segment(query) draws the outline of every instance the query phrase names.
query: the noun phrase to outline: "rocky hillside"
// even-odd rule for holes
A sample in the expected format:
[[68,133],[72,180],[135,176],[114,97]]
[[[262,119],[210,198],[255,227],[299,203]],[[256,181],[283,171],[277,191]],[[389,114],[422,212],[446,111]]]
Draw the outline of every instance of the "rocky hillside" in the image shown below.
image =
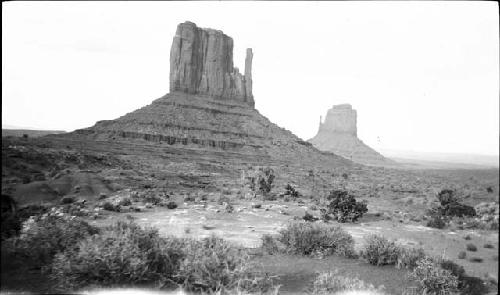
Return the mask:
[[176,35],[173,40],[170,56],[170,93],[154,101],[149,105],[125,115],[115,120],[101,121],[92,127],[75,131],[69,134],[56,137],[77,140],[111,141],[148,143],[156,145],[170,146],[190,151],[216,151],[229,152],[234,156],[238,155],[260,159],[263,164],[267,161],[274,161],[305,164],[310,166],[321,165],[350,165],[350,162],[331,154],[323,153],[290,132],[274,124],[258,112],[254,107],[254,100],[252,92],[252,51],[248,48],[244,76],[233,65],[233,40],[220,31],[200,28],[189,21],[178,25]]

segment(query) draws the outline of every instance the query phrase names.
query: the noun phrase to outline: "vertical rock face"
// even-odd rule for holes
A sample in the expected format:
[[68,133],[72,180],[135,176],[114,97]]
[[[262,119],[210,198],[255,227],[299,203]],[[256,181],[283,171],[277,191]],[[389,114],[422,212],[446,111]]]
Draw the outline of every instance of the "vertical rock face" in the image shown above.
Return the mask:
[[386,158],[362,142],[357,136],[357,113],[350,104],[335,105],[328,111],[324,122],[320,121],[319,130],[316,136],[308,141],[320,150],[332,152],[346,158],[358,163],[371,165],[390,166],[394,165],[394,162]]
[[193,22],[186,22],[178,25],[171,49],[170,56],[170,92],[178,91],[193,94],[203,94],[218,98],[235,100],[244,102],[253,107],[254,103],[252,92],[251,66],[253,54],[251,49],[247,49],[247,54],[245,62],[245,74],[240,74],[238,68],[233,67],[233,42],[232,38],[217,30],[198,28]]
[[338,105],[332,107],[328,112],[324,123],[320,123],[320,132],[331,132],[346,133],[357,137],[357,113],[350,104],[344,104]]

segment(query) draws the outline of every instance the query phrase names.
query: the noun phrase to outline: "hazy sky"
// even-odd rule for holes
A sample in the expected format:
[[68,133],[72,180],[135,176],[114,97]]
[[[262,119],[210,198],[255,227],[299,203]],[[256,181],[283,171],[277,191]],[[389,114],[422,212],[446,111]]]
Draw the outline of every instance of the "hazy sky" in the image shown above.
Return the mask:
[[313,137],[317,131],[320,115],[325,116],[328,109],[334,104],[349,103],[358,111],[358,136],[366,143],[375,148],[436,152],[499,154],[499,32],[498,5],[494,2],[467,1],[459,2],[386,2],[250,2],[2,2],[2,124],[49,129],[71,130],[91,126],[98,120],[113,119],[147,104],[169,91],[169,58],[170,46],[178,23],[190,20],[199,26],[220,29],[234,39],[235,66],[243,70],[245,48],[252,47],[254,52],[253,81],[256,108],[272,121],[305,139]]

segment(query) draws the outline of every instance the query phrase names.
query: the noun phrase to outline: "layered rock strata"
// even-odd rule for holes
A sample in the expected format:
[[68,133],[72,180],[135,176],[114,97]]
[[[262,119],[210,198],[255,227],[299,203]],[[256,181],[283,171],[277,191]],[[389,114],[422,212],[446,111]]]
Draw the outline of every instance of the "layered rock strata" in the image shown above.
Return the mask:
[[171,49],[170,56],[170,92],[180,91],[191,94],[204,94],[215,98],[230,99],[244,102],[253,107],[254,103],[252,91],[252,84],[251,71],[253,54],[250,48],[246,50],[245,69],[244,74],[240,73],[238,69],[233,66],[233,39],[218,30],[198,28],[193,22],[186,22],[178,25]]
[[309,140],[314,146],[323,151],[331,152],[358,163],[372,165],[379,165],[386,166],[395,164],[395,162],[386,158],[376,151],[361,141],[357,136],[357,113],[350,104],[334,105],[328,112],[324,122],[320,122],[318,132],[316,136]]
[[145,145],[151,148],[163,150],[179,150],[179,154],[206,155],[223,154],[230,158],[251,159],[255,161],[269,164],[274,161],[298,163],[306,162],[313,166],[317,163],[324,165],[351,165],[352,163],[329,153],[323,153],[290,132],[272,123],[255,109],[252,91],[252,50],[247,48],[244,75],[240,74],[233,66],[232,50],[233,40],[220,31],[198,28],[194,23],[186,22],[179,25],[172,44],[171,54],[170,92],[146,106],[113,120],[98,121],[93,127],[77,130],[60,138],[80,139],[109,142],[109,146],[119,144],[136,145]]

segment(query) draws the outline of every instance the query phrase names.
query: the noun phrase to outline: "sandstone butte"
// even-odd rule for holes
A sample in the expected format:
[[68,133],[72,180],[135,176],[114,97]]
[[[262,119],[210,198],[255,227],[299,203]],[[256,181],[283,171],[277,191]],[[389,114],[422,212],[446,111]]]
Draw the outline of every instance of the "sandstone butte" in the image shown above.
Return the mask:
[[151,104],[113,120],[98,121],[94,126],[65,134],[51,136],[54,140],[82,142],[81,147],[128,154],[135,148],[137,156],[157,154],[164,158],[166,154],[176,155],[190,162],[195,162],[199,159],[206,159],[216,155],[226,161],[238,160],[239,163],[252,163],[264,165],[285,164],[305,165],[312,168],[319,166],[337,167],[342,166],[352,166],[352,162],[331,153],[322,152],[290,132],[274,124],[256,110],[252,90],[252,49],[247,48],[244,75],[233,65],[233,39],[218,30],[200,28],[191,22],[185,22],[178,25],[172,44],[170,55],[169,93],[155,100]]
[[361,141],[357,136],[357,113],[350,104],[343,104],[339,105],[335,105],[328,111],[324,122],[320,122],[318,132],[314,138],[307,140],[320,150],[331,152],[358,163],[369,165],[378,165],[382,166],[397,165],[394,161],[386,158],[376,151]]

